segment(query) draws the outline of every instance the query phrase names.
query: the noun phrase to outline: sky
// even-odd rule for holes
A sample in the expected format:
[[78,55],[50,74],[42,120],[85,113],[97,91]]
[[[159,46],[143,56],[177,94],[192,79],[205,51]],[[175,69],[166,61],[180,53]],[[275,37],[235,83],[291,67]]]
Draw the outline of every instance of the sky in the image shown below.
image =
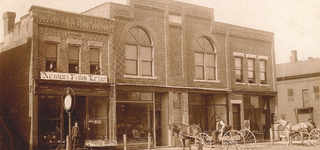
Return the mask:
[[[176,0],[184,2],[212,8],[214,9],[214,17],[215,21],[241,26],[261,30],[272,32],[274,33],[276,63],[285,63],[290,61],[291,50],[297,50],[299,61],[308,59],[308,57],[320,58],[320,0]],[[20,17],[28,13],[29,8],[34,5],[78,13],[80,13],[106,2],[114,2],[122,4],[126,4],[126,0],[0,0],[0,15],[7,11],[16,12],[16,22],[20,21]],[[3,42],[3,19],[0,19],[0,43]]]

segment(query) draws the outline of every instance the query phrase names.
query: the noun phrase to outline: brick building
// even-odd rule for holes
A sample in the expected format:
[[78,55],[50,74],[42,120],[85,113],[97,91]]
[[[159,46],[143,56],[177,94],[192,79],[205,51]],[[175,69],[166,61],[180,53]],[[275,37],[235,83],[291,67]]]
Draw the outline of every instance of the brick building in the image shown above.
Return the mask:
[[[116,144],[120,147],[123,140],[123,134],[127,134],[128,146],[142,146],[147,144],[147,134],[151,133],[154,146],[167,146],[180,145],[177,136],[173,137],[168,124],[199,124],[203,130],[215,130],[215,117],[220,118],[237,130],[244,129],[244,120],[250,120],[250,129],[258,136],[263,139],[268,138],[273,116],[277,104],[275,78],[274,43],[273,33],[222,23],[214,21],[213,9],[171,0],[154,0],[150,1],[132,0],[126,5],[114,3],[105,3],[80,14],[73,13],[34,6],[30,8],[30,13],[21,18],[20,22],[13,24],[14,13],[9,12],[4,14],[5,28],[5,38],[0,55],[1,66],[1,82],[3,86],[0,94],[4,108],[2,113],[11,117],[10,119],[30,148],[43,149],[54,146],[63,140],[68,133],[68,115],[64,110],[63,100],[68,92],[77,100],[71,116],[72,125],[76,120],[83,135],[80,139],[80,144],[86,142],[87,146],[98,144],[98,139],[103,138],[108,145]],[[50,143],[49,136],[52,141],[55,134],[55,141]],[[21,121],[26,126],[18,126]],[[95,69],[98,65],[98,76]],[[12,59],[16,55],[20,59]]]
[[279,105],[279,117],[293,123],[298,123],[304,121],[308,121],[309,118],[315,121],[319,125],[320,121],[316,116],[320,114],[320,107],[319,103],[318,103],[320,99],[319,94],[319,75],[320,69],[317,65],[320,63],[320,59],[311,57],[305,60],[298,61],[297,56],[297,51],[293,50],[290,58],[290,62],[286,63],[277,64],[276,68],[277,70],[277,82]]

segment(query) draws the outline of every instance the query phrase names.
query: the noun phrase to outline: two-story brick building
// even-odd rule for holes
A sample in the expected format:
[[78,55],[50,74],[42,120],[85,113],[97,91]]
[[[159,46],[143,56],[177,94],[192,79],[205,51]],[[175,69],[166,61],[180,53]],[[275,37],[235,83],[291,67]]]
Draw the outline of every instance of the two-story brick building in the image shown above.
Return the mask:
[[[13,24],[14,20],[13,13],[8,12],[4,16],[5,25],[8,24],[1,54],[1,84],[4,85],[1,96],[6,107],[4,113],[12,116],[13,124],[22,135],[24,140],[29,143],[30,148],[46,149],[49,145],[60,144],[68,133],[68,115],[64,110],[63,100],[69,91],[77,100],[71,116],[72,125],[76,120],[79,124],[81,134],[80,143],[86,142],[86,146],[98,144],[97,140],[103,138],[109,145],[116,144],[121,145],[123,138],[123,133],[127,135],[128,145],[146,145],[148,132],[152,137],[154,146],[171,146],[180,144],[169,129],[169,124],[199,124],[204,131],[215,129],[215,118],[219,117],[238,131],[244,128],[244,120],[250,120],[250,129],[262,138],[268,138],[268,130],[271,126],[272,116],[275,112],[276,102],[274,47],[273,33],[222,23],[214,21],[213,9],[181,2],[161,0],[151,1],[132,0],[126,5],[114,3],[105,3],[80,14],[73,13],[34,6],[30,8],[30,13],[23,17],[19,23]],[[18,126],[22,121],[26,126]],[[15,56],[19,56],[19,59],[11,59]]]

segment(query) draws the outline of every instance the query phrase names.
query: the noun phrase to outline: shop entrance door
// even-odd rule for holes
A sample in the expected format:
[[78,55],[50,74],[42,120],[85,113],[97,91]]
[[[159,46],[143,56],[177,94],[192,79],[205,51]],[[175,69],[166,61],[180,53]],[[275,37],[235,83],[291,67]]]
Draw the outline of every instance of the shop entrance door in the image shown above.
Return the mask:
[[234,104],[232,105],[233,111],[233,126],[234,130],[239,130],[241,129],[240,116],[240,104]]

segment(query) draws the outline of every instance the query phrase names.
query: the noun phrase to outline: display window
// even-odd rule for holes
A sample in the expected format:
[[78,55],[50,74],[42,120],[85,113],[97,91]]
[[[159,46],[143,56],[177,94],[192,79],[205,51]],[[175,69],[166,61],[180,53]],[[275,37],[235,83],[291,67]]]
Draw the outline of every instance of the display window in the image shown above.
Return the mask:
[[153,135],[153,108],[153,92],[135,92],[117,91],[117,103],[116,107],[117,113],[116,111],[117,117],[117,137],[119,141],[123,140],[123,135],[126,134],[128,141],[139,141],[144,140],[146,141],[148,137],[148,133],[152,133],[150,134]]

